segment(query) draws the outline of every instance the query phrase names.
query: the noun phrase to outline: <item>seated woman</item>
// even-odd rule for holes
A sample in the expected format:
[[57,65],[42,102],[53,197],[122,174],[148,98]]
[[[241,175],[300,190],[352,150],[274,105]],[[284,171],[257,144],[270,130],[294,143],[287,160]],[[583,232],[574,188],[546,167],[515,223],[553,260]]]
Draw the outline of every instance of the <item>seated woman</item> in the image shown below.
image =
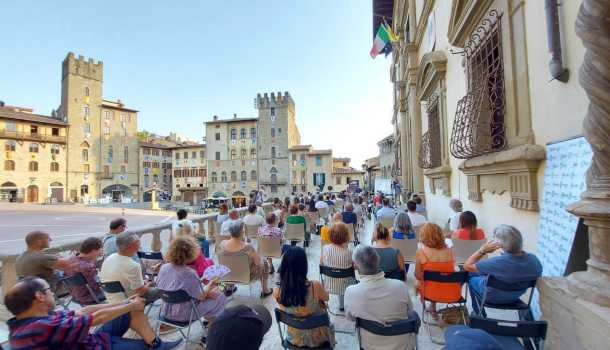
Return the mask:
[[[195,258],[187,263],[187,267],[188,266],[195,270],[198,276],[200,277],[204,274],[205,269],[213,264],[212,260],[204,257],[203,250],[199,249]],[[188,222],[179,222],[174,232],[173,239],[178,238],[182,238],[186,237],[190,238],[194,238],[194,230],[192,225]]]
[[[332,225],[330,229],[330,244],[324,246],[321,256],[320,265],[335,268],[345,269],[353,266],[352,253],[348,248],[349,231],[346,225],[340,221]],[[355,278],[341,278],[325,277],[325,286],[329,293],[338,295],[340,311],[344,311],[344,298],[345,290],[348,286],[356,283]]]
[[[305,232],[305,239],[304,246],[307,247],[310,238],[307,232],[306,221],[304,216],[298,214],[299,210],[299,209],[297,205],[293,204],[289,206],[289,214],[286,219],[286,223],[289,224],[302,224],[304,228]],[[292,246],[296,244],[296,242],[291,242]]]
[[229,227],[230,239],[222,241],[220,244],[218,255],[220,256],[243,255],[247,255],[249,259],[250,275],[250,280],[260,278],[262,290],[261,297],[262,298],[269,296],[272,292],[267,283],[269,268],[267,262],[258,255],[252,245],[244,242],[242,239],[243,227],[243,223],[239,222],[234,222]]
[[[302,248],[295,246],[290,246],[284,254],[282,260],[279,270],[280,278],[280,287],[274,290],[274,296],[280,307],[285,312],[299,316],[319,315],[327,312],[326,303],[329,299],[329,295],[318,281],[311,281],[307,279],[308,267],[307,257],[305,252]],[[308,330],[299,330],[288,326],[286,339],[292,344],[299,347],[321,347],[326,344],[334,346],[335,342],[334,337],[334,330],[330,327],[321,327]]]
[[457,231],[453,232],[451,238],[455,239],[470,240],[481,240],[485,239],[485,235],[483,230],[477,227],[477,219],[475,215],[470,211],[465,211],[461,213],[459,221],[459,228]]
[[398,279],[403,281],[406,280],[404,258],[398,249],[391,247],[391,238],[388,229],[384,227],[381,223],[377,223],[373,235],[373,246],[380,257],[379,264],[380,270],[384,272],[386,278]]
[[[258,239],[273,238],[280,238],[283,244],[284,239],[284,235],[281,229],[277,227],[277,216],[272,212],[266,215],[265,224],[259,227],[258,232]],[[270,267],[270,274],[273,274],[275,271],[274,267],[272,263],[272,258],[267,258],[267,262]],[[287,246],[282,245],[282,251],[283,253]]]
[[320,232],[320,240],[326,244],[330,243],[330,229],[331,225],[337,223],[342,222],[342,217],[341,213],[335,213],[333,216],[331,224],[326,224],[321,227]]
[[[193,238],[185,236],[178,236],[171,241],[165,256],[166,263],[160,269],[156,282],[158,289],[169,291],[183,290],[191,296],[199,301],[196,305],[201,316],[202,316],[211,323],[224,310],[226,302],[226,296],[217,288],[218,280],[209,281],[206,287],[203,285],[199,277],[193,269],[186,265],[190,263],[201,253],[200,247]],[[179,304],[163,304],[162,309],[164,317],[173,321],[188,322],[191,314],[191,302],[187,302]],[[193,319],[196,319],[196,315],[193,315]]]
[[405,237],[408,239],[415,239],[416,237],[415,233],[408,215],[407,213],[401,211],[395,216],[392,231],[392,239],[405,239]]
[[[455,272],[455,261],[452,249],[446,245],[442,229],[438,225],[431,223],[427,223],[422,226],[420,232],[421,248],[417,250],[415,258],[416,264],[415,275],[418,281],[417,288],[422,298],[430,299],[440,302],[451,302],[460,298],[461,289],[459,284],[452,284],[436,282],[422,282],[424,271],[451,272]],[[436,302],[431,302],[430,307],[425,310],[431,313],[434,320],[438,317],[436,311]]]
[[[101,288],[96,265],[97,258],[102,255],[102,242],[99,238],[93,237],[89,237],[82,242],[79,248],[79,255],[69,258],[68,264],[64,271],[65,276],[68,277],[78,273],[82,273],[86,280],[89,287],[99,302],[106,300],[106,298]],[[85,286],[68,286],[72,298],[81,305],[87,305],[96,304],[97,302]]]

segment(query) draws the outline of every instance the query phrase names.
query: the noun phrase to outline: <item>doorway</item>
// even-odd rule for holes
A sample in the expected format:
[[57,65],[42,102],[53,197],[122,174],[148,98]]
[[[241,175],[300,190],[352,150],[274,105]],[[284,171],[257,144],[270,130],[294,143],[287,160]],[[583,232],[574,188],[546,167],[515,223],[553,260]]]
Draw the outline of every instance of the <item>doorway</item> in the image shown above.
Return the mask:
[[38,187],[35,185],[31,185],[27,187],[27,201],[30,202],[38,202],[38,198],[39,192]]

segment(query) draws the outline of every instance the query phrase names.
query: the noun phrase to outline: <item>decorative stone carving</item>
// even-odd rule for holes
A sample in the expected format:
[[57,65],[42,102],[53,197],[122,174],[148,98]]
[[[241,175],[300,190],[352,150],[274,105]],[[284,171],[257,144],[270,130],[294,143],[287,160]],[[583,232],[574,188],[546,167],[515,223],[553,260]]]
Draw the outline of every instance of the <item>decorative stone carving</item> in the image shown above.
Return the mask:
[[458,47],[463,47],[471,34],[485,14],[493,2],[493,0],[453,0],[447,35],[451,45]]
[[536,174],[541,162],[545,159],[545,150],[543,146],[537,145],[522,145],[505,151],[493,153],[466,160],[458,168],[468,176],[468,196],[470,200],[481,201],[483,191],[500,194],[506,191],[510,191],[511,199],[510,206],[517,209],[535,211],[539,210],[538,202],[537,179]]
[[442,195],[450,197],[451,195],[450,184],[451,166],[442,166],[432,169],[424,170],[424,175],[426,175],[430,182],[430,191],[435,195],[438,190]]

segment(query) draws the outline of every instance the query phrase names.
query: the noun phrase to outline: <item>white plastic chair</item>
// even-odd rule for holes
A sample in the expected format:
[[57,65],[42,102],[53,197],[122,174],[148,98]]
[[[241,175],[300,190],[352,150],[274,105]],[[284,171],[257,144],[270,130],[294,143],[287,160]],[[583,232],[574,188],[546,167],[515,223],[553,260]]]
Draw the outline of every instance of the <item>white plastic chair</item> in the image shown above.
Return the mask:
[[289,241],[304,241],[305,239],[305,231],[304,224],[300,223],[298,224],[286,224],[285,240]]
[[221,281],[227,283],[239,284],[248,285],[250,296],[251,294],[251,285],[252,281],[250,278],[250,267],[249,256],[246,254],[233,254],[229,255],[222,254],[218,255],[219,264],[227,267],[231,270],[227,275],[222,278]]
[[280,258],[281,254],[282,242],[280,238],[276,237],[265,237],[259,239],[258,244],[258,254],[263,257]]
[[479,240],[470,240],[456,239],[452,239],[452,243],[456,264],[463,265],[469,257],[477,251],[486,241],[485,239]]
[[379,219],[379,221],[384,227],[388,229],[392,228],[394,220],[389,218],[383,218]]
[[415,255],[418,248],[418,241],[415,239],[408,239],[392,239],[391,246],[399,250],[404,259],[408,263],[415,263]]

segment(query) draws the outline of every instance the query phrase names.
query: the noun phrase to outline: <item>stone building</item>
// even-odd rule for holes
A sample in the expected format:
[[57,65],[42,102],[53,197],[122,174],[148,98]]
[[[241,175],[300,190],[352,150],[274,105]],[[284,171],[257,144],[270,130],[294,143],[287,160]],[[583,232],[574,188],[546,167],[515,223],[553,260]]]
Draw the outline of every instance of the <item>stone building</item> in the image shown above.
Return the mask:
[[207,173],[208,164],[206,154],[206,145],[193,143],[186,143],[172,148],[173,169],[172,188],[172,201],[179,201],[188,202],[194,205],[200,205],[203,200],[208,196],[208,189],[206,185],[208,180]]
[[62,82],[61,105],[57,114],[69,123],[67,149],[67,181],[68,199],[75,202],[104,197],[117,201],[126,198],[138,199],[139,195],[138,174],[139,164],[138,157],[139,153],[136,135],[137,131],[137,110],[128,108],[120,101],[103,100],[103,62],[95,62],[91,59],[85,60],[83,56],[76,57],[70,52],[62,63]]
[[377,143],[379,151],[378,157],[380,170],[381,171],[380,178],[385,179],[391,179],[394,174],[395,168],[395,157],[394,136],[390,135],[381,140]]
[[205,130],[208,159],[207,164],[210,174],[208,181],[209,192],[211,196],[231,198],[240,203],[249,196],[250,192],[258,189],[258,168],[257,155],[258,133],[258,118],[238,118],[235,114],[233,118],[223,119],[214,116],[212,121],[205,122]]
[[381,176],[381,170],[379,166],[379,156],[367,159],[366,159],[362,166],[364,173],[364,190],[369,192],[373,192],[374,190],[375,179]]
[[57,118],[35,114],[32,109],[8,106],[0,102],[0,142],[2,146],[2,152],[0,158],[2,169],[0,173],[0,201],[39,203],[52,200],[58,202],[63,202],[65,198],[67,143],[67,123]]
[[308,167],[308,154],[313,147],[310,145],[297,145],[289,148],[290,160],[290,174],[291,172],[290,182],[291,192],[298,193],[306,193],[310,191],[308,184],[313,181],[313,178],[308,177],[307,171]]
[[151,200],[151,192],[145,191],[154,187],[162,193],[170,194],[173,192],[172,183],[173,174],[172,169],[173,158],[172,151],[172,145],[167,145],[166,142],[161,143],[154,139],[147,139],[149,140],[139,142],[139,186],[140,200],[147,202]]
[[346,191],[350,192],[355,191],[357,188],[364,189],[364,172],[350,166],[351,158],[333,158],[332,176],[333,182],[333,192],[339,192]]
[[310,149],[307,155],[307,164],[308,192],[316,193],[317,191],[327,192],[329,187],[332,186],[335,192],[332,177],[333,163],[332,150],[318,150]]

